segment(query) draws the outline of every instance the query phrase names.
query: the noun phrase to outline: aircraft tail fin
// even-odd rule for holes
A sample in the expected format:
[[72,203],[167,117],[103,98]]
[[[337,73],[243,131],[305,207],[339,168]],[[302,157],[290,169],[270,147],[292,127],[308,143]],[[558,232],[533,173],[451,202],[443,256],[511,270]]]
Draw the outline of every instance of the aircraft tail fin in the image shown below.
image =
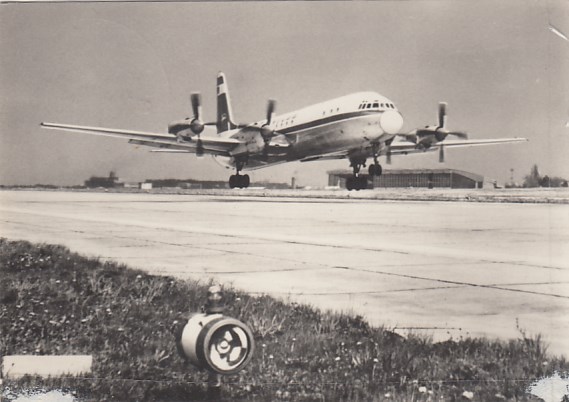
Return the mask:
[[219,72],[217,79],[217,119],[216,123],[218,132],[219,133],[233,129],[237,128],[237,125],[233,123],[231,106],[226,78],[222,72]]

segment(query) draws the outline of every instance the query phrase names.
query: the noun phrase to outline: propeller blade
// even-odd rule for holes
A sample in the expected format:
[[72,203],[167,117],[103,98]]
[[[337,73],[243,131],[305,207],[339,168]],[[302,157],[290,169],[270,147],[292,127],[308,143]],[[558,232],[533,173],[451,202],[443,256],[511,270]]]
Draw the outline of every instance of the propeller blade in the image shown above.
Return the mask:
[[444,146],[441,145],[439,149],[439,163],[444,163],[445,161],[444,150]]
[[446,111],[447,103],[445,102],[441,102],[439,103],[438,114],[438,128],[444,128],[446,123]]
[[190,127],[193,133],[199,135],[204,129],[205,125],[201,119],[202,112],[201,99],[201,95],[198,93],[191,93],[191,102],[193,113],[193,118],[190,124]]
[[267,123],[265,124],[270,125],[275,112],[276,106],[276,101],[272,99],[271,98],[268,102],[267,107],[267,119],[266,117]]
[[197,157],[201,157],[203,156],[205,151],[204,150],[203,142],[202,141],[200,137],[198,136],[196,148],[196,153],[195,153]]
[[391,164],[391,158],[392,154],[391,151],[391,147],[389,147],[387,152],[386,155],[386,162],[387,164]]
[[271,123],[275,112],[276,104],[276,100],[270,99],[267,105],[267,121],[260,129],[260,133],[263,138],[265,145],[264,153],[268,153],[268,145],[271,137],[275,136],[275,131],[271,127]]
[[462,139],[468,139],[468,134],[464,132],[450,132],[447,134],[455,136]]
[[191,102],[193,113],[193,117],[198,120],[200,120],[201,114],[201,94],[199,93],[195,93],[191,94]]

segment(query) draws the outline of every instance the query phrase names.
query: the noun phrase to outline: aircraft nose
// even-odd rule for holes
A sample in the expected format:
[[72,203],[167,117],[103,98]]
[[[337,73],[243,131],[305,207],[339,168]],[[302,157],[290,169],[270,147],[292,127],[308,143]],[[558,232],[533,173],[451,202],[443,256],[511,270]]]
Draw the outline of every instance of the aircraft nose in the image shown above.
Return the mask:
[[397,134],[401,129],[403,125],[403,119],[400,113],[394,110],[390,110],[382,113],[380,119],[380,125],[384,132],[388,134]]

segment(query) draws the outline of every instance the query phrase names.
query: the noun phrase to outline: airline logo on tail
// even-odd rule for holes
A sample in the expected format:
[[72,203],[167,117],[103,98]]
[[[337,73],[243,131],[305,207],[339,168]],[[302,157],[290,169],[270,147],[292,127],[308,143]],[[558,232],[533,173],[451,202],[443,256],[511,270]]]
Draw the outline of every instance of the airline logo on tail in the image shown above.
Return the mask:
[[218,132],[219,133],[233,129],[238,127],[233,123],[231,106],[227,84],[227,82],[224,73],[219,73],[217,79],[217,119],[216,123]]

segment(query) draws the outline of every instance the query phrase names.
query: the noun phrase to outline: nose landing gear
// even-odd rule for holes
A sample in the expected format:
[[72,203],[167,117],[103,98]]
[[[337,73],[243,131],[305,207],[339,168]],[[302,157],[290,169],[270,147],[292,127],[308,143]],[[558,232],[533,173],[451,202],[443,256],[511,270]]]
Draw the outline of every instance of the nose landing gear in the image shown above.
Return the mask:
[[371,164],[368,168],[368,172],[371,177],[376,176],[381,176],[382,172],[382,168],[380,164],[376,162],[377,163]]
[[369,166],[368,171],[368,172],[371,178],[372,177],[377,176],[377,177],[381,176],[382,172],[382,168],[378,161],[379,151],[379,145],[377,144],[373,144],[373,155],[374,163]]

